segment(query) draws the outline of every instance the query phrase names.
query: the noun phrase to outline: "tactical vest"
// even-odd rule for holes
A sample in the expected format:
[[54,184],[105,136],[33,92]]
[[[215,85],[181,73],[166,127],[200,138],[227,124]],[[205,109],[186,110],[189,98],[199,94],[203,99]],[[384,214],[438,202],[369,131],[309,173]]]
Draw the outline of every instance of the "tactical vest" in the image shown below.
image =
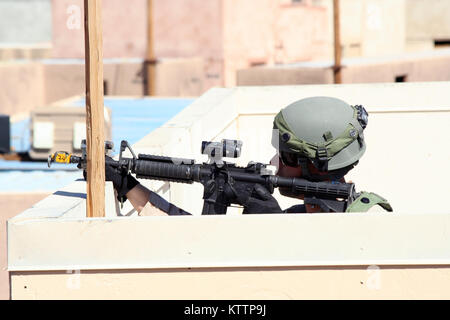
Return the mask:
[[387,211],[392,212],[393,210],[391,206],[386,199],[374,193],[362,191],[359,195],[351,204],[347,207],[346,212],[367,212],[371,208],[376,205],[380,206]]

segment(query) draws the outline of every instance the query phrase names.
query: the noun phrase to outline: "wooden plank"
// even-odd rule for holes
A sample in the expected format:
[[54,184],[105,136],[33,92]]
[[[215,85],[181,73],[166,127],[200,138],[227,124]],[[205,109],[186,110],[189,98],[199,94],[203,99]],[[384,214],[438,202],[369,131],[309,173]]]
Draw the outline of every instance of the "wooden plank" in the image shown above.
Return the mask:
[[103,68],[102,29],[101,0],[84,0],[85,22],[85,44],[86,78],[86,128],[87,132],[86,136],[87,152],[87,190],[86,213],[87,217],[103,217],[105,213],[105,176],[104,121],[103,86]]
[[156,79],[156,63],[157,63],[154,50],[154,34],[153,11],[153,0],[147,0],[147,48],[145,65],[146,81],[146,95],[156,95],[156,87],[155,83]]
[[342,83],[341,70],[342,69],[341,62],[341,57],[342,53],[341,49],[340,32],[340,17],[339,4],[339,0],[333,0],[333,14],[334,36],[334,65],[333,69],[334,73],[334,82],[338,84]]

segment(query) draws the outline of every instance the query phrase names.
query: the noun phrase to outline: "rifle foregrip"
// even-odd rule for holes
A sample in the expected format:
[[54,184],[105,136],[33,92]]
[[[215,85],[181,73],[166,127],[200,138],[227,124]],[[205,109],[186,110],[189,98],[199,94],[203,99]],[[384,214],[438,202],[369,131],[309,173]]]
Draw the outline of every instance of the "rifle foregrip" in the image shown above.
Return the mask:
[[136,160],[133,170],[137,177],[137,178],[154,179],[166,181],[178,182],[183,183],[191,183],[194,181],[192,177],[192,165],[179,164],[175,164],[163,161]]
[[349,184],[337,184],[335,185],[330,183],[318,182],[312,182],[307,184],[294,184],[294,190],[301,194],[308,195],[312,195],[318,197],[325,197],[348,198],[351,194],[352,190],[352,186]]
[[354,192],[354,183],[336,183],[336,184],[329,182],[313,182],[298,178],[277,177],[275,180],[274,186],[279,187],[285,187],[289,188],[294,192],[308,196],[312,196],[328,198],[347,198],[351,196]]

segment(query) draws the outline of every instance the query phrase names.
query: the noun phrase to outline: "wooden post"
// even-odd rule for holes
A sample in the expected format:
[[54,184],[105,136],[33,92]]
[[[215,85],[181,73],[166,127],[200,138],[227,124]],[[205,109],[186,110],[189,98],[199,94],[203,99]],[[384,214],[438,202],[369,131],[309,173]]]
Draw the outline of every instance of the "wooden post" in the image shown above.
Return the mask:
[[156,85],[155,86],[156,72],[156,60],[154,50],[153,14],[153,0],[147,0],[147,48],[145,65],[146,79],[146,95],[155,95]]
[[87,133],[86,137],[87,153],[87,217],[103,217],[105,213],[105,176],[104,115],[103,92],[103,62],[102,39],[102,17],[101,12],[102,0],[84,0],[85,26],[85,41],[86,95],[86,125]]
[[333,8],[334,42],[334,64],[333,68],[334,74],[334,83],[339,84],[342,82],[341,75],[341,68],[342,70],[341,61],[341,53],[340,28],[340,19],[339,4],[339,0],[333,0]]

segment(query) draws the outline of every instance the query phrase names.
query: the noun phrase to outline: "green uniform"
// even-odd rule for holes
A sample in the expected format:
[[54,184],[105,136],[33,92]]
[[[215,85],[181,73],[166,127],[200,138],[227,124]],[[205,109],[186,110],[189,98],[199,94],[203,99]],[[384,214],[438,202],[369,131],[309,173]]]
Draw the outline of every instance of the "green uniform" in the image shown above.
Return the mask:
[[380,206],[387,211],[391,212],[393,211],[391,206],[386,199],[374,193],[368,192],[361,192],[359,196],[347,207],[346,212],[366,212],[376,205]]

